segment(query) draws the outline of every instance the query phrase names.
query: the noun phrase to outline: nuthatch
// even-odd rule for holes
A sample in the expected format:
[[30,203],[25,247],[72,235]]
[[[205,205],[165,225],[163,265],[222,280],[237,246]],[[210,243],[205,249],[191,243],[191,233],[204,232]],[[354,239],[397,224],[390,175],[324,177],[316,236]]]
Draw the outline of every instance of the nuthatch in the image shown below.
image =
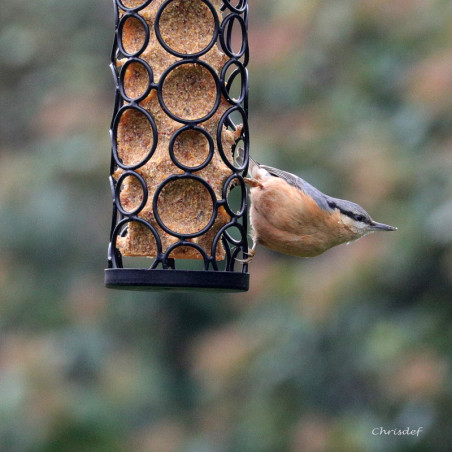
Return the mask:
[[[264,165],[259,164],[250,158],[249,174],[253,177],[244,181],[251,186],[250,195],[251,202],[250,219],[252,230],[253,245],[248,254],[248,258],[243,262],[250,262],[254,256],[256,245],[261,244],[273,250],[286,254],[301,257],[314,257],[337,245],[354,241],[369,233],[376,231],[394,231],[398,228],[374,221],[362,207],[352,202],[331,197],[323,193],[296,175]],[[237,160],[243,160],[243,152],[240,148]]]

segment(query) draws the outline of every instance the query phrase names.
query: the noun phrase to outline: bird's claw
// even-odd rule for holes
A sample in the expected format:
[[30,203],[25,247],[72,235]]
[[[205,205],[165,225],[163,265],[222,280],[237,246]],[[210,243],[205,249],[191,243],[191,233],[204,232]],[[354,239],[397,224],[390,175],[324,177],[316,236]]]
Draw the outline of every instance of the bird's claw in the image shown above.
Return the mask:
[[236,257],[236,261],[241,262],[239,263],[247,264],[251,262],[254,259],[255,255],[255,251],[254,246],[253,248],[249,250],[247,254],[249,256],[245,259],[237,259]]

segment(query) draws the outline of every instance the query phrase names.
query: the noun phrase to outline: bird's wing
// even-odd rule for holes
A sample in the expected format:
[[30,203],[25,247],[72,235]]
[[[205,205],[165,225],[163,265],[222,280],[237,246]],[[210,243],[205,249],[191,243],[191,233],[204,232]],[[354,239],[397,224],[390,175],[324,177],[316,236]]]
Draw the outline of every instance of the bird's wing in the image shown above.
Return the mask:
[[265,165],[259,164],[259,166],[263,168],[267,171],[272,175],[276,177],[278,177],[284,180],[291,185],[292,185],[303,190],[302,185],[302,183],[306,183],[304,180],[297,176],[291,173],[275,168]]
[[258,165],[267,171],[272,175],[280,178],[284,180],[289,184],[293,186],[302,191],[314,199],[318,206],[324,210],[331,210],[328,201],[330,197],[326,195],[304,180],[298,176],[288,172],[275,168],[265,165]]

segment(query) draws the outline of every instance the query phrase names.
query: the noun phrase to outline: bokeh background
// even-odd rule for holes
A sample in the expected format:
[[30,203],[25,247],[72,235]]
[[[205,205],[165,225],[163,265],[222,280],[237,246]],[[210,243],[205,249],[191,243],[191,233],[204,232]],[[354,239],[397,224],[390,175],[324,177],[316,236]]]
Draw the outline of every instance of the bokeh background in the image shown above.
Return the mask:
[[[114,86],[108,65],[113,36],[113,8],[111,0],[3,0],[0,21],[0,134],[0,450],[5,452],[102,451],[194,452],[342,452],[447,451],[452,449],[451,315],[452,311],[452,2],[446,0],[250,0],[250,116],[252,153],[259,161],[298,173],[327,193],[361,203],[377,220],[399,226],[398,233],[376,234],[311,260],[290,258],[260,249],[250,267],[251,287],[249,293],[230,295],[180,295],[110,291],[102,287],[112,209],[108,179],[110,148],[108,130],[113,108]],[[373,436],[373,427],[401,428],[424,428],[419,437]]]

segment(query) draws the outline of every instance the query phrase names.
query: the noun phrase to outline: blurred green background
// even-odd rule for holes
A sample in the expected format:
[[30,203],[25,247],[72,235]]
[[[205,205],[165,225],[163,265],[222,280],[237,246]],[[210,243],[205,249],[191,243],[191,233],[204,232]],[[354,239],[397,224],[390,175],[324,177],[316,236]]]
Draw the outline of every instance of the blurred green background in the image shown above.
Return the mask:
[[[311,260],[290,258],[261,249],[250,266],[251,286],[249,293],[236,295],[180,295],[110,291],[102,287],[112,209],[108,181],[110,150],[108,130],[113,109],[114,87],[108,64],[113,36],[113,6],[110,0],[3,0],[0,22],[1,89],[0,132],[0,450],[5,452],[102,451],[199,452],[346,452],[452,451],[451,311],[452,307],[452,2],[446,0],[250,0],[250,117],[252,154],[259,161],[298,173],[327,193],[360,203],[379,221],[399,226],[398,233],[374,235]],[[373,427],[401,428],[424,428],[419,437],[374,436]]]

